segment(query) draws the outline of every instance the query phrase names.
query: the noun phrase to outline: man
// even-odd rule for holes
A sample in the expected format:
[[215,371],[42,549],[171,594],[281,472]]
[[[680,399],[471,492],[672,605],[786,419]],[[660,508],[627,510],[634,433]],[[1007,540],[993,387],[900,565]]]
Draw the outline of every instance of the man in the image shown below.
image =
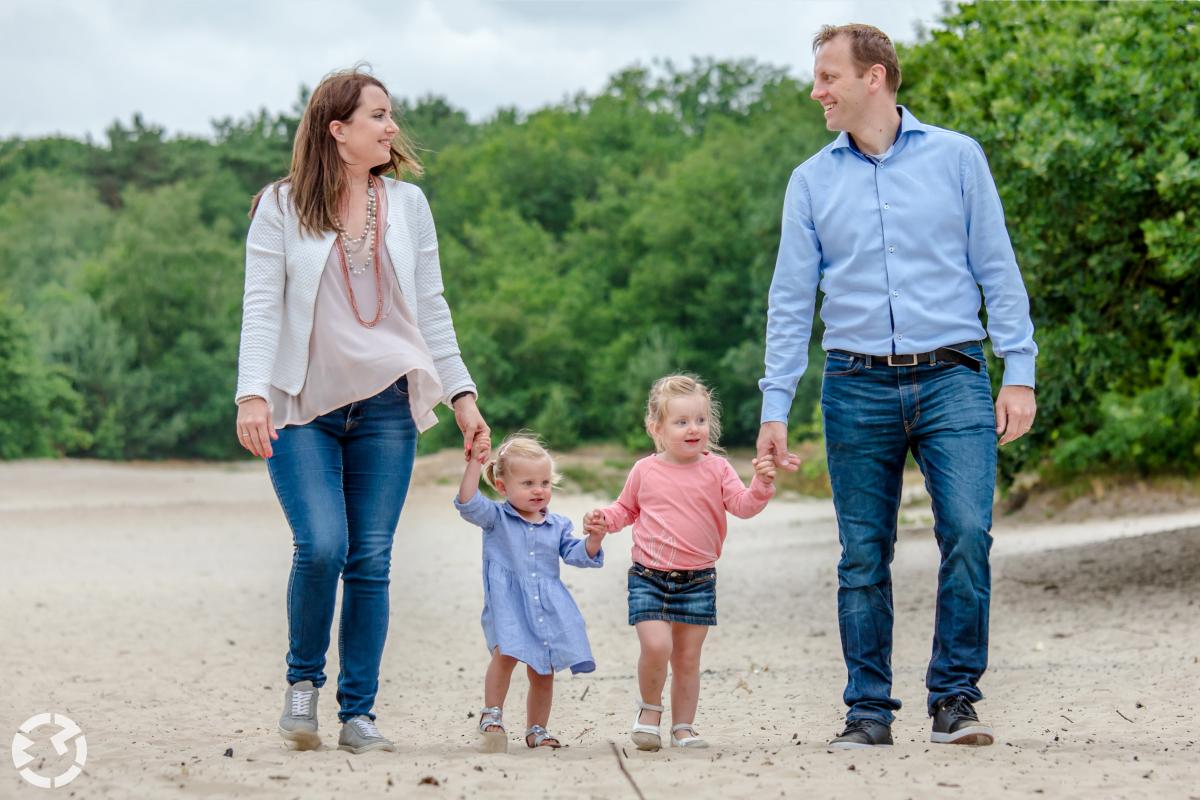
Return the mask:
[[[838,616],[847,679],[845,730],[830,743],[844,748],[892,745],[890,726],[901,703],[891,696],[892,598],[890,577],[904,464],[910,450],[922,471],[933,503],[935,536],[941,553],[933,650],[926,678],[933,742],[982,745],[993,743],[992,728],[980,722],[972,705],[983,697],[976,686],[986,667],[990,584],[989,553],[997,442],[1007,444],[1029,431],[1034,417],[1034,344],[1027,297],[1004,224],[1002,207],[981,147],[969,137],[922,123],[895,100],[901,75],[894,47],[885,33],[867,25],[825,26],[814,39],[815,65],[812,98],[823,106],[828,129],[841,134],[793,172],[785,196],[780,249],[770,292],[759,455],[773,454],[781,467],[795,470],[800,460],[787,452],[787,417],[797,384],[805,369],[817,288],[822,289],[826,360],[821,397],[827,456],[842,549],[839,565]],[[993,352],[1004,360],[1003,386],[993,406],[981,341],[980,286],[985,297]]]

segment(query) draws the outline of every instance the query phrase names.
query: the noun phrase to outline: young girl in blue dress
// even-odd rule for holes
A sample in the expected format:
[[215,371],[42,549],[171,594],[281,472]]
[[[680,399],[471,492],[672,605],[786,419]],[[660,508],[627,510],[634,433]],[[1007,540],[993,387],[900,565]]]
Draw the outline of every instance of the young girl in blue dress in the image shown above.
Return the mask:
[[[516,663],[526,663],[529,683],[525,740],[528,747],[560,747],[559,739],[546,731],[552,702],[554,672],[569,667],[573,673],[592,672],[595,667],[582,615],[559,576],[559,559],[577,567],[602,567],[604,532],[593,533],[585,539],[572,536],[573,522],[548,510],[553,488],[559,478],[551,456],[534,436],[522,432],[507,437],[484,468],[476,458],[468,461],[454,505],[465,520],[483,529],[483,565],[484,607],[481,620],[491,658],[486,674],[479,728],[487,752],[506,752],[507,738],[501,712]],[[505,499],[502,503],[485,498],[477,488],[482,469],[484,479]]]

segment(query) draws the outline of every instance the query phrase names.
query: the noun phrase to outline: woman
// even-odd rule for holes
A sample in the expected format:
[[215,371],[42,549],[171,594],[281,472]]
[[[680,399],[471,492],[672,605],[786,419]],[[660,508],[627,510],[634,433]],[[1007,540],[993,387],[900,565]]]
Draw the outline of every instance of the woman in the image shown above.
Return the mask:
[[297,749],[318,748],[317,713],[339,576],[344,587],[338,641],[339,748],[356,753],[395,747],[375,727],[373,709],[389,613],[389,569],[393,536],[409,484],[418,433],[436,423],[433,407],[440,401],[451,405],[463,435],[466,458],[487,458],[489,430],[476,406],[475,387],[461,357],[442,286],[435,230],[427,201],[418,187],[382,176],[387,172],[420,175],[420,164],[393,120],[389,93],[380,81],[355,69],[331,74],[313,92],[296,133],[289,176],[255,197],[247,240],[245,296],[239,357],[237,434],[243,447],[267,461],[270,477],[295,539],[287,594],[289,640],[287,684],[279,733]]

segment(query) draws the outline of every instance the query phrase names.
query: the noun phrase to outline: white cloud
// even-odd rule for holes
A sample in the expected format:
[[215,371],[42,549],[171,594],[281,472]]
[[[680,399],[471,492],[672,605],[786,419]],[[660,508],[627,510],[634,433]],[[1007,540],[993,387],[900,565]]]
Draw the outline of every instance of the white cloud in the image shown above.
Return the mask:
[[348,0],[335,4],[313,0],[201,1],[174,0],[10,0],[0,7],[0,109],[0,136],[62,134],[100,137],[115,118],[127,122],[135,112],[173,132],[209,134],[213,118],[244,115],[260,108],[291,109],[301,84],[312,86],[327,72],[366,59],[397,96],[442,95],[480,120],[502,105],[530,110],[581,91],[596,92],[614,72],[633,63],[667,57],[684,66],[693,56],[750,57],[789,68],[798,77],[811,71],[810,37],[822,23],[866,22],[881,27],[899,41],[911,41],[915,23],[932,24],[943,0],[437,0]]

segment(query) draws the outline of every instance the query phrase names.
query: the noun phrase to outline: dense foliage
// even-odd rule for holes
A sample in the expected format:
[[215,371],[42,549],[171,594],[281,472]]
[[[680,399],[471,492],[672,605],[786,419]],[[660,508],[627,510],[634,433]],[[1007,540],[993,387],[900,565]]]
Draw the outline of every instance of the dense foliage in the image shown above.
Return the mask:
[[1034,434],[1005,454],[1008,471],[1036,463],[1068,474],[1098,469],[1196,472],[1200,457],[1200,93],[1200,3],[986,3],[964,6],[930,40],[902,54],[905,73],[904,99],[931,121],[972,134],[989,155],[1031,299],[1039,347],[1039,418]]
[[[749,444],[757,428],[766,295],[776,252],[783,191],[791,169],[831,139],[805,85],[762,63],[698,60],[684,70],[669,64],[620,71],[603,90],[524,115],[508,109],[477,125],[441,97],[397,102],[401,118],[423,148],[449,297],[467,361],[480,385],[487,419],[498,429],[535,428],[560,447],[603,438],[644,446],[639,411],[652,378],[684,368],[709,378],[723,400],[727,444]],[[1090,469],[1193,470],[1200,459],[1200,336],[1200,254],[1197,77],[1200,7],[1192,4],[987,4],[962,6],[901,57],[906,72],[900,98],[923,119],[979,138],[990,158],[1032,299],[1039,346],[1039,418],[1035,434],[1006,451],[1005,471],[1047,466],[1068,474]],[[139,118],[110,127],[104,145],[58,138],[0,142],[0,458],[61,453],[111,458],[230,457],[241,453],[231,433],[246,213],[250,196],[286,170],[298,109],[218,121],[210,138],[171,137]],[[794,431],[814,435],[819,376],[809,370],[793,408]],[[446,423],[422,440],[426,449],[453,443],[456,431]]]

